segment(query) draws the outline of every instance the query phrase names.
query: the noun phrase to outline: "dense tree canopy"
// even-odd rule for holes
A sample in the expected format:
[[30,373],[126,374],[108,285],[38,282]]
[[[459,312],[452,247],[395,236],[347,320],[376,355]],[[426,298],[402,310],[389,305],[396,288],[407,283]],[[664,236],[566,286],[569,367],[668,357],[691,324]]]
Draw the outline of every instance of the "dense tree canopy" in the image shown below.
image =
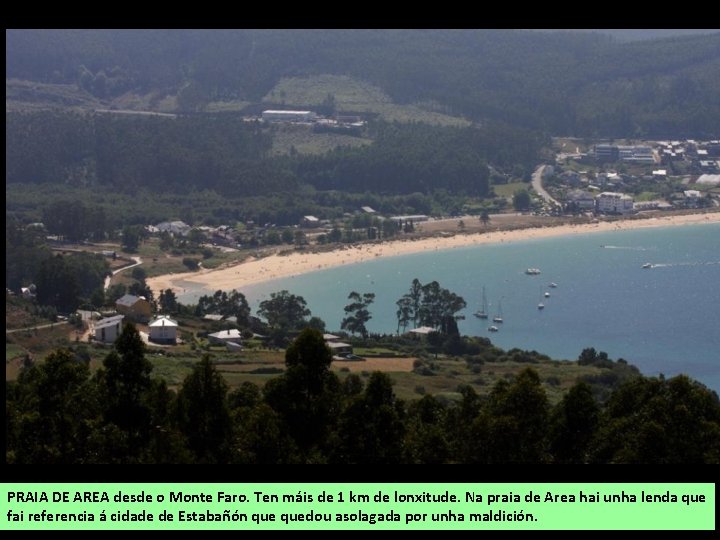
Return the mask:
[[287,290],[271,293],[269,299],[260,302],[258,312],[261,317],[265,318],[271,327],[287,330],[296,329],[303,325],[306,319],[311,313],[304,298],[290,293]]
[[[370,127],[373,144],[360,148],[339,148],[324,155],[281,157],[271,156],[272,130],[228,115],[194,116],[173,118],[93,114],[54,111],[10,112],[6,114],[6,182],[11,183],[56,183],[76,187],[101,186],[132,195],[141,189],[187,194],[195,190],[210,190],[225,196],[248,196],[297,191],[300,185],[310,185],[318,189],[393,194],[431,193],[438,190],[485,197],[489,190],[488,161],[499,167],[532,166],[548,139],[534,131],[497,123],[461,128],[433,126],[426,124],[393,124],[377,121]],[[60,201],[54,201],[45,208],[44,218],[50,231],[75,241],[91,237],[102,238],[108,228],[107,215],[103,208],[87,207],[80,201],[68,201],[65,197]]]
[[580,381],[552,406],[536,371],[529,367],[511,378],[497,381],[487,398],[480,398],[471,387],[458,387],[459,400],[447,402],[430,395],[407,404],[396,397],[389,374],[375,372],[364,378],[349,374],[342,383],[330,369],[331,355],[318,331],[305,329],[287,350],[285,373],[268,381],[263,390],[247,382],[229,394],[224,380],[207,356],[198,361],[175,393],[163,381],[154,378],[136,333],[127,330],[99,374],[91,378],[86,361],[70,350],[55,351],[42,363],[24,367],[17,381],[6,384],[6,458],[9,463],[270,463],[497,463],[720,463],[720,403],[716,393],[682,375],[670,379],[633,376],[610,394],[606,402],[597,401],[590,386]]
[[414,326],[428,326],[440,331],[445,334],[457,334],[457,326],[456,321],[464,316],[457,314],[466,307],[466,301],[460,296],[440,286],[436,280],[424,285],[416,278],[411,284],[410,291],[396,302],[398,309],[396,313],[398,320],[398,328],[406,328],[411,320]]
[[[720,74],[720,35],[686,36],[635,42],[616,42],[606,35],[583,32],[541,32],[502,30],[309,30],[9,30],[6,34],[6,77],[75,85],[97,98],[111,98],[131,90],[139,93],[155,91],[176,94],[181,110],[198,111],[209,101],[233,99],[260,101],[284,77],[332,73],[347,75],[376,84],[399,103],[434,103],[447,110],[477,120],[493,119],[561,134],[584,136],[636,136],[642,133],[666,137],[715,132],[720,120],[720,109],[714,93]],[[324,92],[311,104],[326,112],[332,104]]]

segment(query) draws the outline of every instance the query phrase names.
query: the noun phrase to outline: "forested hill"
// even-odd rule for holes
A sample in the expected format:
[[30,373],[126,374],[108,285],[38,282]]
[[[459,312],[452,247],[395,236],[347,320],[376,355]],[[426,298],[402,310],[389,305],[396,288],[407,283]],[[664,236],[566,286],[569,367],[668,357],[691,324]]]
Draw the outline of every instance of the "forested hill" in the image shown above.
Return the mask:
[[239,100],[258,103],[284,78],[328,74],[345,75],[374,84],[386,92],[397,103],[431,103],[445,112],[475,120],[496,120],[557,134],[588,136],[622,136],[693,137],[717,136],[720,123],[720,100],[716,99],[720,80],[720,33],[696,36],[684,36],[624,43],[606,35],[584,32],[543,32],[500,30],[10,30],[6,32],[6,78],[48,83],[77,85],[96,98],[107,99],[130,92],[177,95],[180,108],[198,109],[208,101]]
[[271,130],[256,122],[242,122],[234,115],[162,117],[134,115],[82,114],[67,111],[6,112],[6,183],[57,183],[77,187],[107,185],[121,192],[134,193],[141,187],[157,192],[188,193],[194,190],[211,190],[227,196],[247,196],[296,191],[301,183],[321,190],[336,189],[352,192],[369,191],[388,194],[431,193],[436,190],[449,190],[458,194],[486,196],[489,188],[488,164],[514,170],[521,177],[529,174],[542,147],[549,142],[531,130],[492,123],[468,127],[441,127],[417,123],[399,124],[373,122],[368,129],[375,143],[363,148],[339,148],[320,156],[267,156],[272,140]]

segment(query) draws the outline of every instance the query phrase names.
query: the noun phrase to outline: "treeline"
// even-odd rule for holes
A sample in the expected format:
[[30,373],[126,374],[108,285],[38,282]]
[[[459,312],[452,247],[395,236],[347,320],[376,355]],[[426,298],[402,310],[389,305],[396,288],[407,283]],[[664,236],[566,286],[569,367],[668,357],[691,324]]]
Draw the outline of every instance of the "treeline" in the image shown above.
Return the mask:
[[55,111],[6,114],[6,182],[35,183],[58,183],[88,187],[102,186],[127,193],[134,193],[143,186],[158,192],[187,193],[195,189],[213,189],[223,193],[235,192],[250,195],[295,189],[294,181],[276,167],[275,162],[263,159],[272,144],[271,137],[261,131],[257,125],[247,124],[233,117],[205,118],[201,117],[151,118],[106,114],[85,114]]
[[51,306],[59,312],[72,312],[82,303],[86,302],[93,296],[102,293],[105,277],[110,274],[108,261],[101,255],[84,252],[53,253],[46,243],[43,231],[30,227],[19,227],[15,224],[6,222],[6,287],[14,291],[35,283],[37,292],[37,303],[42,306]]
[[282,192],[298,192],[300,185],[310,185],[317,189],[396,194],[429,193],[438,190],[482,196],[488,193],[488,162],[501,168],[524,167],[529,171],[548,140],[535,132],[499,124],[462,128],[442,127],[423,124],[399,124],[375,123],[372,128],[374,144],[362,149],[340,149],[323,156],[272,157],[268,155],[272,142],[271,132],[258,123],[246,123],[233,116],[183,116],[176,118],[44,111],[28,113],[6,113],[6,183],[53,183],[93,189],[110,189],[131,195],[142,189],[163,193],[186,194],[194,191],[207,190],[238,198]]
[[[467,197],[440,190],[427,194],[417,192],[403,195],[384,195],[370,192],[352,193],[337,191],[316,191],[311,189],[249,197],[231,195],[225,196],[210,190],[193,191],[186,194],[161,193],[142,188],[135,193],[122,193],[105,189],[88,189],[57,184],[16,184],[6,185],[6,217],[25,224],[44,221],[47,210],[62,204],[75,208],[66,211],[78,212],[81,218],[87,211],[104,220],[103,236],[107,237],[128,225],[144,225],[180,219],[189,224],[216,226],[251,221],[260,226],[271,224],[289,226],[298,224],[303,216],[312,215],[325,219],[343,221],[345,213],[354,214],[363,206],[370,206],[382,215],[399,215],[422,214],[437,216],[444,215],[460,215]],[[77,223],[82,227],[82,236],[87,239],[95,238],[95,225],[102,221],[91,219],[83,219]],[[364,218],[358,217],[356,227],[365,226]]]
[[497,120],[563,135],[633,137],[643,134],[656,137],[717,135],[720,109],[713,91],[720,81],[720,34],[677,37],[619,44],[606,35],[583,32],[538,32],[503,30],[229,30],[9,30],[6,34],[7,63],[6,76],[38,81],[75,84],[100,98],[116,96],[128,90],[177,95],[180,106],[193,111],[209,101],[231,99],[259,102],[282,78],[328,73],[349,75],[380,86],[398,103],[437,102],[453,113],[477,120]]
[[449,404],[429,395],[409,404],[395,397],[390,376],[375,371],[365,380],[352,373],[342,380],[330,370],[331,354],[318,330],[304,330],[286,351],[286,371],[261,387],[246,382],[232,392],[206,355],[174,392],[162,380],[152,378],[152,369],[138,332],[128,324],[98,372],[91,376],[86,359],[68,350],[56,350],[40,365],[25,365],[17,382],[6,382],[6,462],[13,464],[126,463],[233,463],[256,464],[307,463],[375,464],[411,463],[426,464],[455,463],[718,463],[720,459],[720,406],[717,395],[683,375],[670,379],[637,377],[618,387],[604,404],[598,403],[586,383],[576,383],[555,406],[550,404],[536,372],[529,367],[510,380],[499,381],[485,399],[468,386],[460,387],[461,400]]
[[523,167],[529,172],[538,158],[541,148],[549,144],[549,140],[536,132],[495,123],[479,127],[464,128],[378,122],[373,124],[371,132],[374,144],[361,148],[339,148],[323,156],[305,156],[298,160],[297,169],[298,179],[321,190],[369,191],[379,193],[429,193],[440,188],[459,195],[487,196],[489,189],[488,162],[500,168]]

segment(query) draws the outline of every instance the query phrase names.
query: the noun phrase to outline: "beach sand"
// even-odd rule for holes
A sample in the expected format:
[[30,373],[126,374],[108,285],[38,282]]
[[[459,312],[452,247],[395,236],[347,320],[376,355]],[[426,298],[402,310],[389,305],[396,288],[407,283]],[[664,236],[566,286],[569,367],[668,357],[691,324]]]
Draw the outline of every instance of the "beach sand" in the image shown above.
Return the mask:
[[230,290],[235,289],[240,290],[245,286],[320,270],[373,260],[378,257],[399,256],[429,251],[436,251],[478,245],[590,233],[658,227],[720,223],[720,212],[670,216],[661,216],[645,219],[606,221],[576,225],[566,225],[469,234],[458,234],[448,237],[437,237],[346,245],[333,251],[313,253],[309,251],[292,253],[287,255],[273,255],[258,259],[252,258],[232,266],[210,270],[206,269],[195,272],[169,274],[146,279],[148,284],[157,297],[161,291],[170,288],[180,295],[185,289]]

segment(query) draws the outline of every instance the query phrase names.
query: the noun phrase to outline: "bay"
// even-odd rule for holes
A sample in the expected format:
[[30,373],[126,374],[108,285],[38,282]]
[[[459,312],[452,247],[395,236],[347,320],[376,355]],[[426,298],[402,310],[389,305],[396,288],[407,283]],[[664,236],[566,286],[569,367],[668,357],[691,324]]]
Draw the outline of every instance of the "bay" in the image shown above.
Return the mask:
[[[583,348],[593,347],[615,359],[622,358],[639,367],[645,375],[685,373],[712,388],[720,391],[720,224],[701,225],[605,232],[442,250],[375,260],[267,282],[242,289],[255,313],[259,303],[273,292],[286,289],[305,298],[313,314],[325,320],[329,331],[339,330],[350,291],[376,293],[368,331],[388,334],[397,332],[396,301],[407,292],[414,277],[425,283],[436,279],[440,285],[464,297],[468,304],[458,325],[462,334],[489,337],[494,344],[506,349],[516,347],[540,352],[557,359],[576,359]],[[488,332],[489,321],[477,319],[472,314],[480,307],[483,285],[486,290],[492,318],[501,303],[504,321],[497,333]],[[540,275],[526,275],[527,268],[540,268]],[[536,308],[540,300],[546,305],[542,311]],[[553,281],[558,288],[547,287]]]

